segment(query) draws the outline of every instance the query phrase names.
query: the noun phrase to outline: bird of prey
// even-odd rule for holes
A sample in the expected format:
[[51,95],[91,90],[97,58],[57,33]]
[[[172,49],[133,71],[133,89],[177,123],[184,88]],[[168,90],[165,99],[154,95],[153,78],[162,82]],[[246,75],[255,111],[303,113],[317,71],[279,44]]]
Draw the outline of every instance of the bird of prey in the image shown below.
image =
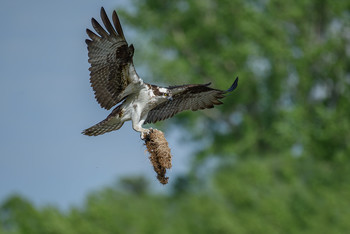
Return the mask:
[[105,119],[93,126],[83,131],[83,135],[96,136],[121,128],[124,122],[131,120],[133,129],[141,133],[141,139],[145,139],[150,130],[143,128],[143,124],[152,123],[170,118],[181,111],[188,110],[195,111],[201,109],[211,108],[222,103],[219,99],[224,98],[224,94],[232,91],[237,87],[238,81],[238,76],[232,85],[229,89],[225,90],[214,89],[209,87],[210,83],[204,84],[192,84],[164,87],[149,84],[143,81],[136,72],[133,62],[134,48],[132,44],[128,45],[123,32],[117,13],[114,11],[112,15],[113,26],[109,19],[103,7],[100,13],[105,29],[92,17],[92,25],[96,33],[88,29],[86,31],[89,37],[86,41],[90,66],[90,82],[95,94],[95,98],[102,108],[109,110],[113,107],[116,106],[109,115]]

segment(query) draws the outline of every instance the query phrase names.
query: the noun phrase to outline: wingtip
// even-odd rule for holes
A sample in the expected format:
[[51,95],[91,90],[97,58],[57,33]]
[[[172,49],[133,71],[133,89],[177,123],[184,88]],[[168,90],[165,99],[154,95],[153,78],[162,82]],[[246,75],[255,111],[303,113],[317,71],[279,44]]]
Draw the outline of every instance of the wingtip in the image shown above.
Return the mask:
[[91,24],[93,25],[98,23],[96,19],[95,18],[91,18]]
[[107,14],[104,8],[105,7],[101,7],[100,14],[101,18],[104,18],[102,17],[107,16]]
[[106,15],[106,12],[104,8],[102,7],[101,6],[100,13],[100,17],[102,18],[105,13]]
[[239,78],[237,76],[234,82],[229,89],[224,92],[231,92],[237,88],[238,84],[238,82]]
[[115,27],[119,35],[124,39],[125,39],[125,38],[121,24],[118,16],[115,10],[114,10],[112,14],[112,20]]

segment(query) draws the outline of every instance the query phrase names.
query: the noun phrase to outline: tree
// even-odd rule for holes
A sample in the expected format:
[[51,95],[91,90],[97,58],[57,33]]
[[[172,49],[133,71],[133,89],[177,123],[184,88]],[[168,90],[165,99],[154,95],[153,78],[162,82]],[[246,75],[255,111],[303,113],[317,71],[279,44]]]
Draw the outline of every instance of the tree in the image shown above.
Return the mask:
[[122,180],[118,186],[106,188],[89,195],[83,206],[63,213],[52,207],[37,208],[23,198],[13,197],[4,202],[0,209],[0,233],[223,233],[346,233],[350,228],[350,202],[350,168],[349,163],[350,117],[350,1],[311,0],[282,1],[244,0],[200,1],[134,0],[133,9],[121,13],[123,25],[125,20],[135,28],[137,37],[126,36],[129,42],[135,42],[135,66],[145,68],[154,79],[167,84],[214,82],[215,87],[223,89],[228,87],[236,76],[240,77],[238,90],[224,100],[225,104],[217,108],[199,113],[186,112],[164,122],[165,128],[173,125],[183,130],[188,139],[198,142],[200,150],[196,153],[190,173],[178,178],[170,194],[153,194],[144,180],[136,177]]
[[349,135],[350,119],[343,116],[349,116],[349,87],[350,65],[348,44],[349,40],[349,3],[345,1],[282,1],[216,1],[212,0],[200,1],[189,0],[185,1],[135,0],[133,12],[123,14],[131,25],[141,34],[140,38],[144,44],[136,40],[136,56],[143,51],[142,64],[147,63],[153,78],[166,83],[203,83],[212,81],[215,86],[223,89],[229,86],[236,75],[240,76],[239,88],[235,93],[225,99],[225,106],[198,114],[186,113],[179,115],[172,123],[182,128],[196,140],[204,142],[198,158],[210,155],[232,157],[233,154],[242,157],[288,151],[296,147],[302,150],[301,154],[329,160],[343,160],[349,152]]

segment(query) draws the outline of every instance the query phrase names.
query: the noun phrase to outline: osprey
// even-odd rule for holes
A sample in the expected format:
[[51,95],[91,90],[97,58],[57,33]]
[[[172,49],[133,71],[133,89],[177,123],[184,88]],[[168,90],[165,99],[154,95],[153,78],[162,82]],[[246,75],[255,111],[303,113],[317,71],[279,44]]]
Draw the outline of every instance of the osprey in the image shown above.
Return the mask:
[[134,46],[128,44],[126,40],[119,20],[115,10],[112,15],[113,25],[111,23],[103,7],[100,13],[105,29],[92,17],[92,25],[97,34],[88,29],[86,31],[90,39],[86,40],[90,65],[90,82],[95,94],[95,98],[102,108],[109,109],[118,104],[107,117],[107,118],[82,132],[84,135],[95,136],[121,128],[124,122],[131,120],[133,129],[141,133],[141,138],[145,139],[150,130],[142,127],[143,124],[152,123],[173,117],[175,114],[185,110],[195,110],[210,108],[223,103],[218,99],[222,99],[226,93],[233,91],[237,87],[238,81],[238,76],[228,91],[215,89],[209,87],[210,83],[204,84],[193,84],[165,87],[161,87],[145,83],[138,75],[133,64]]

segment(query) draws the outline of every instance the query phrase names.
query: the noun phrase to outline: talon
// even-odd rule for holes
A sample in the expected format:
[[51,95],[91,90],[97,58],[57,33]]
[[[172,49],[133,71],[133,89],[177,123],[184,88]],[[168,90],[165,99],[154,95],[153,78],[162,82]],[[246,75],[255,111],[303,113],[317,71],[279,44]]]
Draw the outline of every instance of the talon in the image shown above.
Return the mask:
[[141,132],[141,138],[142,140],[146,140],[147,136],[150,134],[150,130],[146,130],[146,131]]

